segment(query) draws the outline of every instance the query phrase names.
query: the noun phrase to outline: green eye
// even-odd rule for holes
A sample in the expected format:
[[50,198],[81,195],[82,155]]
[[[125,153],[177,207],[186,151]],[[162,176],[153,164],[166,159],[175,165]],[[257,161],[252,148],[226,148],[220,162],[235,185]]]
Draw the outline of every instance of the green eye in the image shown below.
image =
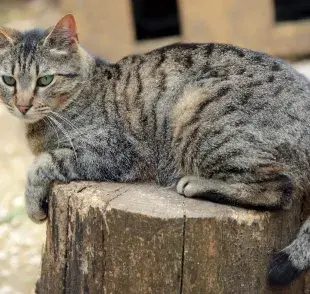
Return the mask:
[[9,76],[2,76],[2,78],[5,84],[9,86],[15,86],[16,82],[16,81],[13,77]]
[[53,81],[54,77],[53,75],[48,75],[44,76],[38,79],[37,82],[37,86],[44,87],[48,85]]

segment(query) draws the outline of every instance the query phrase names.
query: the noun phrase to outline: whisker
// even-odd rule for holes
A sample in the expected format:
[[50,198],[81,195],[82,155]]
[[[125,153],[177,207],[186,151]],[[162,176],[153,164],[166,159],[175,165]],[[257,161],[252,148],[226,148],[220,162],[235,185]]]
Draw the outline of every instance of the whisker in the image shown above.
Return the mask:
[[61,119],[66,123],[72,128],[76,130],[79,134],[82,134],[79,128],[75,126],[72,122],[63,116],[62,116],[59,114],[55,112],[51,111],[51,115],[52,114],[56,116],[60,119]]
[[48,113],[49,112],[49,108],[45,108],[47,109],[35,109],[36,112],[44,113]]
[[53,124],[53,123],[47,115],[44,119],[43,117],[43,120],[48,122],[49,125],[53,128],[56,133],[57,137],[57,150],[59,147],[59,140],[60,142],[59,137],[59,135],[57,129]]
[[76,162],[77,160],[78,162],[77,155],[77,154],[72,141],[69,135],[66,130],[58,120],[54,117],[46,116],[48,117],[53,121],[55,125],[59,128],[67,139],[71,146],[75,155]]
[[47,106],[42,102],[40,101],[37,102],[43,106],[45,106],[45,108],[39,110],[42,112],[46,111],[51,114],[58,117],[60,119],[67,124],[73,129],[75,129],[80,135],[81,133],[80,129],[73,124],[70,120],[56,112],[53,111]]
[[[45,105],[46,104],[41,101],[37,101],[38,104],[40,104],[40,107],[45,106],[46,108],[46,109],[50,110],[50,107]],[[73,109],[68,110],[70,109],[66,109],[66,112],[75,114],[75,115],[79,116],[81,114],[74,111],[71,110]],[[52,111],[51,111],[54,115],[56,113]]]
[[47,108],[49,108],[48,104],[47,106],[45,102],[38,100],[37,99],[36,104],[39,104],[40,107],[43,106]]

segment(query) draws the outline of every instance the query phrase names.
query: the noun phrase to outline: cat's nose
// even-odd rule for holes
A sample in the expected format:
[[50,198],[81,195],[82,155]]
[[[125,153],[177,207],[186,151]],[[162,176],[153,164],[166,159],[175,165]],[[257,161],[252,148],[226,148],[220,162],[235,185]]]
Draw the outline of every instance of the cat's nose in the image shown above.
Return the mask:
[[18,105],[16,106],[18,109],[22,114],[26,114],[27,112],[31,107],[32,106],[22,106]]

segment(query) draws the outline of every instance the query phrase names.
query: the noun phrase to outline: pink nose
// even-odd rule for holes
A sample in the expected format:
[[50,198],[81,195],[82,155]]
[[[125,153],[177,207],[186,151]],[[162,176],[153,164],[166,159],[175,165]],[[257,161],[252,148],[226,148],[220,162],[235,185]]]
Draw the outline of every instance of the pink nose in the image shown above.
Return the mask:
[[22,114],[26,114],[26,112],[32,107],[28,106],[22,106],[18,105],[16,106],[18,109]]

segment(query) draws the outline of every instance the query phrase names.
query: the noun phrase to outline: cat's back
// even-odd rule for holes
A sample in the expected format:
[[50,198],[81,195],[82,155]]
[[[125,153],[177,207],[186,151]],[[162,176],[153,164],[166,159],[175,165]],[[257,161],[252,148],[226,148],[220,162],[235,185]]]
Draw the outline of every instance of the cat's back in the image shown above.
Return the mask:
[[305,110],[310,108],[310,81],[296,71],[291,65],[283,60],[267,54],[227,44],[208,43],[206,44],[175,44],[157,49],[144,55],[145,60],[161,60],[160,70],[165,73],[166,90],[169,94],[170,85],[175,90],[181,88],[179,97],[175,97],[173,108],[178,107],[184,112],[189,105],[191,109],[195,108],[195,115],[207,112],[206,119],[211,118],[219,119],[225,114],[231,113],[237,110],[249,115],[253,121],[259,118],[266,121],[269,115],[274,118],[277,114],[289,117],[291,113],[301,111],[294,115],[310,123],[309,116]]
[[132,78],[136,76],[144,82],[161,79],[169,92],[169,86],[176,88],[176,84],[182,87],[187,83],[195,83],[213,86],[228,82],[233,82],[235,88],[244,87],[248,88],[263,85],[266,87],[271,84],[276,85],[283,85],[297,87],[304,87],[304,91],[310,89],[308,81],[301,75],[294,70],[287,62],[267,54],[239,47],[234,45],[217,43],[178,43],[159,48],[147,53],[125,57],[114,65],[119,69],[121,73],[127,73],[127,81],[129,71]]
[[231,79],[237,76],[239,81],[250,79],[261,78],[266,77],[261,81],[273,82],[277,76],[281,78],[276,81],[280,82],[285,80],[299,82],[300,78],[304,84],[305,79],[298,73],[285,61],[265,53],[239,47],[231,44],[213,43],[198,43],[186,44],[178,43],[157,49],[145,55],[151,59],[157,56],[161,56],[163,63],[173,71],[177,68],[176,64],[181,64],[187,73],[202,79],[218,78],[218,80]]
[[131,100],[135,102],[133,109],[140,100],[148,118],[156,115],[156,124],[159,129],[168,116],[173,129],[174,136],[178,137],[190,125],[199,123],[202,129],[223,130],[230,129],[243,134],[254,128],[257,136],[268,137],[271,141],[285,138],[287,132],[291,129],[291,137],[302,134],[305,128],[310,127],[310,88],[309,81],[292,68],[287,62],[266,54],[227,44],[208,43],[206,44],[175,44],[157,49],[144,54],[130,56],[123,59],[115,66],[119,68],[119,79],[127,90],[126,99],[132,96],[139,98]]

